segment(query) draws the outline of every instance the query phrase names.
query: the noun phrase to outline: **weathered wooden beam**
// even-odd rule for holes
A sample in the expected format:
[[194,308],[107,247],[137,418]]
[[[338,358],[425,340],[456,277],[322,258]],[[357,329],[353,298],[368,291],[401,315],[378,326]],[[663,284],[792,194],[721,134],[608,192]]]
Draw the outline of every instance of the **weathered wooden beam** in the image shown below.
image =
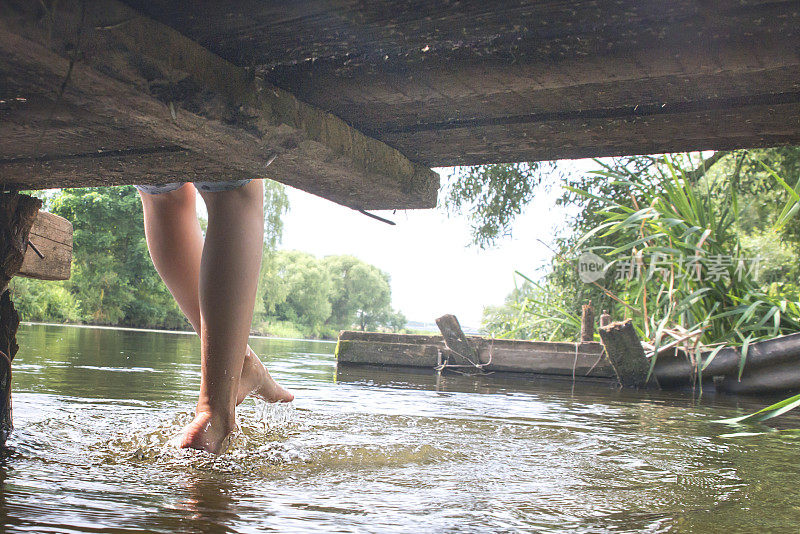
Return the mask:
[[[312,107],[217,56],[173,30],[113,0],[86,2],[71,0],[51,4],[4,0],[0,14],[0,113],[13,113],[14,120],[0,120],[0,138],[6,140],[0,147],[0,182],[33,188],[163,182],[166,173],[140,166],[120,167],[116,159],[160,147],[175,148],[159,154],[164,159],[180,158],[193,171],[172,175],[169,182],[202,175],[204,180],[229,180],[231,176],[268,177],[357,209],[424,208],[435,206],[439,177],[428,168],[414,163],[393,148],[364,135],[331,114]],[[98,163],[108,156],[118,173]],[[164,168],[171,170],[176,166],[165,163]]]
[[66,280],[70,278],[73,242],[73,227],[70,221],[54,214],[40,211],[31,229],[28,237],[29,245],[18,274],[25,277],[43,280]]
[[[402,148],[404,152],[417,160],[433,166],[473,165],[489,163],[548,160],[705,150],[723,150],[800,144],[800,95],[797,102],[744,105],[736,108],[702,109],[649,115],[599,116],[576,114],[508,117],[500,121],[474,122],[458,122],[445,129],[432,128],[424,131],[389,133],[381,134],[382,141]],[[443,150],[448,146],[458,146],[459,151]]]
[[641,388],[651,384],[655,385],[655,380],[648,381],[649,363],[646,357],[640,340],[630,320],[615,322],[599,329],[600,335],[608,357],[618,377],[620,384],[624,387]]
[[19,348],[16,339],[16,334],[19,324],[19,317],[10,298],[10,292],[7,288],[0,296],[0,447],[5,444],[13,428],[11,398],[11,382],[12,372],[11,367],[13,359]]

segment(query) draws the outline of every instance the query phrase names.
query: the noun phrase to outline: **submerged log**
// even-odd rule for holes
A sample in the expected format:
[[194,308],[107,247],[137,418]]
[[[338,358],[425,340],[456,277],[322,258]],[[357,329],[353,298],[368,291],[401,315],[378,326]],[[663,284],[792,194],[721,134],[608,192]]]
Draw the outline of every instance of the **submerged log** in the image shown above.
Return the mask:
[[[648,386],[648,379],[649,363],[646,357],[640,340],[634,328],[631,320],[620,322],[615,322],[603,327],[599,331],[608,356],[615,370],[620,383],[624,387],[640,388]],[[655,385],[651,380],[650,385]]]
[[751,369],[743,373],[740,381],[735,374],[727,375],[721,382],[717,383],[717,388],[721,391],[737,394],[752,394],[775,393],[793,390],[800,391],[800,356],[793,357],[793,359],[765,367]]
[[[749,346],[745,364],[745,372],[755,369],[778,364],[789,361],[800,362],[800,332],[754,343]],[[681,384],[690,381],[694,373],[691,363],[685,358],[678,357],[670,358],[660,357],[656,362],[654,373],[660,383],[667,384]],[[740,350],[735,348],[721,349],[703,372],[703,376],[709,379],[714,376],[729,375],[738,377],[741,355]],[[709,358],[710,352],[701,353],[701,360]]]

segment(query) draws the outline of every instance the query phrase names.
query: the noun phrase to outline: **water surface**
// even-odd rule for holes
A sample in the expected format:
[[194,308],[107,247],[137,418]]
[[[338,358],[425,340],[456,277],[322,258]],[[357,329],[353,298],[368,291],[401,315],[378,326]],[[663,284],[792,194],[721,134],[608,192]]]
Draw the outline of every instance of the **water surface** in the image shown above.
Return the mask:
[[[18,338],[21,348],[14,365],[14,433],[0,473],[0,520],[6,532],[531,532],[686,532],[795,531],[800,517],[798,439],[788,431],[734,439],[722,436],[732,430],[711,422],[761,407],[763,401],[707,396],[698,401],[690,395],[641,394],[498,376],[474,377],[400,373],[376,369],[340,369],[337,376],[332,343],[258,339],[251,341],[276,378],[294,390],[298,398],[291,406],[273,407],[247,400],[240,411],[241,433],[230,451],[221,457],[169,450],[164,444],[189,419],[199,386],[198,341],[191,335],[45,326],[22,326]],[[791,415],[778,424],[800,429],[800,420]]]

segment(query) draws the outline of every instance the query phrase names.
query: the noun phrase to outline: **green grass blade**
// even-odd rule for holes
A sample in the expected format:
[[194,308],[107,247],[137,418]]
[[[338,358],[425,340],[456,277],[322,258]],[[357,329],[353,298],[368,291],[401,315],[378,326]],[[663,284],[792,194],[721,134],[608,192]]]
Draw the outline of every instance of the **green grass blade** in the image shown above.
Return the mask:
[[718,423],[733,424],[737,424],[764,421],[778,416],[800,406],[800,394],[794,396],[779,402],[748,415],[732,418],[713,421]]

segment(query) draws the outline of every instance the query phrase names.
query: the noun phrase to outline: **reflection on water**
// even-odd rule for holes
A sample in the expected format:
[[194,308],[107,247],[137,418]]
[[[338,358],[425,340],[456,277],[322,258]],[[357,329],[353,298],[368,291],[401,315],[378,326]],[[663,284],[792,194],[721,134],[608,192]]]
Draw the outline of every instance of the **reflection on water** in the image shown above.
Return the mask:
[[[189,418],[199,385],[198,341],[190,335],[24,325],[19,334],[21,349],[15,364],[15,431],[0,469],[0,519],[7,532],[160,532],[373,531],[699,532],[740,531],[743,525],[765,531],[793,530],[800,517],[796,436],[785,432],[732,440],[719,436],[731,430],[710,421],[754,409],[760,402],[721,397],[701,399],[583,387],[504,376],[448,376],[359,368],[335,368],[332,343],[254,339],[252,343],[276,377],[295,391],[298,400],[286,407],[247,401],[240,412],[240,430],[227,453],[219,457],[168,448],[167,441]],[[800,427],[792,416],[780,424]]]

